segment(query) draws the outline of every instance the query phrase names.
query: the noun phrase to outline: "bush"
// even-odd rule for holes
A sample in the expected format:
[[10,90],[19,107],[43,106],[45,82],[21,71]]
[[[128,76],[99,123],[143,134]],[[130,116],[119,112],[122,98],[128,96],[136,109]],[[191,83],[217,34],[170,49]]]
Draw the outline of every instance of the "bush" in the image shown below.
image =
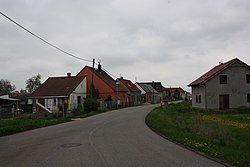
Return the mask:
[[99,106],[99,103],[96,99],[92,98],[87,98],[84,102],[84,112],[87,113],[93,111],[97,111]]
[[81,103],[80,105],[77,106],[77,108],[75,108],[72,110],[72,114],[75,116],[78,116],[84,113],[83,107]]

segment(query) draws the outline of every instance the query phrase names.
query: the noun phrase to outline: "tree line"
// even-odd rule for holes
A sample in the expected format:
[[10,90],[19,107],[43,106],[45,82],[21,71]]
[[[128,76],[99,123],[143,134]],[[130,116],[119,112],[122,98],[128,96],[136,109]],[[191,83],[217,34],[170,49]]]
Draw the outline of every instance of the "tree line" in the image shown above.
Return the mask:
[[[27,93],[25,92],[31,93],[37,89],[41,84],[41,75],[39,74],[37,74],[26,80],[26,89],[24,90],[21,89],[20,93]],[[16,88],[14,84],[12,84],[10,80],[6,79],[0,79],[0,94],[8,94],[16,90]]]

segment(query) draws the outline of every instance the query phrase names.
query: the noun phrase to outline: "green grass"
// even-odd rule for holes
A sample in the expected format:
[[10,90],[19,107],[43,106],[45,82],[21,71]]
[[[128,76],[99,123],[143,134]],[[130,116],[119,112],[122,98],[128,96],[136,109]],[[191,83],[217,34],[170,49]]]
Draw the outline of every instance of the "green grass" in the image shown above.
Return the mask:
[[189,103],[180,103],[178,104],[171,104],[167,109],[159,108],[154,109],[146,118],[146,123],[155,131],[187,147],[206,154],[210,156],[218,158],[233,165],[245,167],[250,166],[250,109],[239,110],[221,111],[193,109]]
[[37,128],[53,125],[70,121],[72,119],[67,118],[53,119],[28,119],[23,118],[25,119],[6,119],[0,120],[0,136],[4,136],[9,135],[16,133],[25,131]]
[[9,135],[33,129],[49,126],[58,124],[70,121],[74,118],[84,118],[99,114],[110,111],[112,110],[104,110],[102,111],[92,111],[88,113],[82,114],[78,116],[68,116],[65,118],[60,118],[54,119],[50,118],[40,119],[34,119],[26,117],[22,118],[6,119],[0,119],[0,137],[3,136]]

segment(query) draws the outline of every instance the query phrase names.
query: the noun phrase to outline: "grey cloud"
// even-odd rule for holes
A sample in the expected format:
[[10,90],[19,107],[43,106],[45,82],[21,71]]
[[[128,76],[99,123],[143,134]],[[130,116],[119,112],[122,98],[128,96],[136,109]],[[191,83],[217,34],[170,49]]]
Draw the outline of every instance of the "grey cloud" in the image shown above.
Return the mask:
[[[179,0],[172,0],[168,1],[162,0],[98,0],[52,1],[48,0],[44,1],[27,0],[23,1],[12,0],[14,1],[0,1],[1,10],[36,33],[62,48],[76,55],[89,59],[95,58],[102,61],[104,67],[116,75],[122,75],[133,80],[136,76],[140,80],[160,80],[167,86],[181,86],[185,88],[188,83],[221,61],[225,61],[236,56],[250,64],[249,51],[250,37],[250,0],[222,0],[218,1],[190,0],[185,1]],[[91,63],[82,62],[71,58],[47,46],[6,20],[1,16],[0,21],[0,65],[2,69],[12,68],[7,71],[1,71],[0,76],[11,80],[19,89],[24,88],[25,80],[36,73],[41,73],[44,81],[48,76],[65,75],[66,71],[75,74],[86,65],[91,65]]]

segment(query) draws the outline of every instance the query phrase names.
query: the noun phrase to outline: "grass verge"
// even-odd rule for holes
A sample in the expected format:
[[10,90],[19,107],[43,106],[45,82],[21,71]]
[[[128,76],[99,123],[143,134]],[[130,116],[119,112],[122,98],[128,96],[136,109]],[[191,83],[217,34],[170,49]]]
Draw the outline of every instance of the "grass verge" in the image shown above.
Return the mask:
[[192,108],[189,103],[180,103],[178,104],[171,104],[167,109],[161,108],[157,108],[150,112],[146,118],[147,125],[156,132],[187,147],[197,151],[222,160],[235,166],[239,166],[246,167],[250,166],[250,109],[228,111],[202,110]]
[[22,119],[6,119],[0,120],[0,136],[4,136],[9,135],[16,133],[25,131],[29,130],[43,127],[57,124],[67,122],[72,120],[68,118],[49,119],[29,119],[24,118]]

